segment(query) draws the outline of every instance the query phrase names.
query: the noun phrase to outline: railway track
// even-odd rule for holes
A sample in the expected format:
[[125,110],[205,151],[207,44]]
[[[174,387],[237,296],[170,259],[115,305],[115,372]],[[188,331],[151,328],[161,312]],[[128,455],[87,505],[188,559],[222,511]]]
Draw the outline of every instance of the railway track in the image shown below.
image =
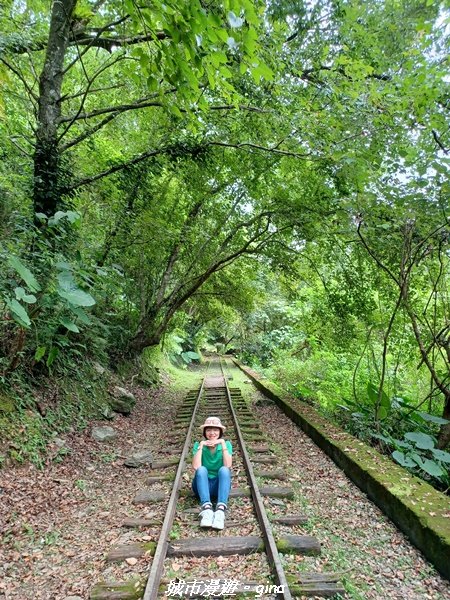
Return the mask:
[[[242,397],[240,389],[228,386],[227,367],[219,359],[209,365],[206,375],[199,389],[188,394],[176,415],[172,432],[174,443],[178,444],[179,456],[153,465],[147,488],[136,495],[133,504],[140,506],[166,501],[167,506],[158,541],[154,543],[124,545],[114,548],[106,560],[119,561],[151,554],[153,558],[148,577],[121,583],[99,583],[92,591],[90,600],[155,600],[159,598],[221,598],[252,597],[289,600],[295,597],[319,596],[331,597],[344,591],[336,575],[328,573],[300,573],[286,567],[283,555],[320,554],[320,542],[313,537],[294,533],[307,519],[302,515],[277,512],[277,516],[268,513],[273,502],[288,509],[294,490],[279,484],[285,477],[268,442],[263,436],[251,411]],[[233,480],[225,529],[220,531],[200,529],[195,523],[199,511],[191,490],[191,449],[194,440],[199,437],[197,427],[210,415],[218,416],[227,426],[226,438],[233,443]],[[137,518],[123,523],[128,527],[145,527],[153,524],[147,519]],[[246,575],[248,563],[253,577]],[[233,535],[237,529],[247,535]]]

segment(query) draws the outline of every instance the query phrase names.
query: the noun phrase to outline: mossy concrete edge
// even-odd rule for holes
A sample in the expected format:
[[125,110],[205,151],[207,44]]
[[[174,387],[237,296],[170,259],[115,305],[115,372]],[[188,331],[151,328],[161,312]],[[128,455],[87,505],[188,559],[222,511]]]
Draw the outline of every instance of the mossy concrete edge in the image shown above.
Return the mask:
[[261,381],[262,377],[234,359],[234,363],[248,376],[262,393],[273,400],[291,420],[295,422],[346,474],[408,537],[413,543],[446,579],[450,580],[450,500],[447,496],[395,464],[387,457],[382,455],[373,448],[328,421],[313,408],[290,395],[277,385],[267,380]]

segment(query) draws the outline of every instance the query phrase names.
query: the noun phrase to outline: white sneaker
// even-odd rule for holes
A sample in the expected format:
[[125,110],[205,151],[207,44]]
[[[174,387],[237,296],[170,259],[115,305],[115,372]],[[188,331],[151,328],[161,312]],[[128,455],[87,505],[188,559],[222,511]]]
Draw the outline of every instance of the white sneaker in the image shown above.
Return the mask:
[[201,521],[200,523],[200,527],[211,527],[213,524],[214,517],[214,513],[212,509],[204,509],[204,510],[200,512]]
[[223,510],[216,510],[214,514],[214,519],[212,525],[213,528],[219,530],[223,530],[224,528],[225,514]]

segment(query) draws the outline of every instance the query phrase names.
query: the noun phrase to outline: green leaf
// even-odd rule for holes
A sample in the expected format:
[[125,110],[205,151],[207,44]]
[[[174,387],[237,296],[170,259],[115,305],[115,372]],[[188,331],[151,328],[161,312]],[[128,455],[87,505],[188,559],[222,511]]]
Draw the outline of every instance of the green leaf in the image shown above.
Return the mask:
[[59,350],[57,347],[53,346],[50,349],[47,359],[46,364],[47,368],[51,366],[58,355],[59,354]]
[[191,358],[189,356],[187,352],[182,352],[181,355],[181,357],[185,363],[189,364],[191,362]]
[[256,71],[257,73],[259,78],[263,78],[267,81],[272,81],[273,79],[273,74],[272,70],[264,63],[262,62],[258,64],[259,65],[252,70],[254,76]]
[[59,322],[70,331],[77,333],[80,331],[78,327],[75,323],[64,317],[62,318],[61,318]]
[[49,218],[48,222],[49,226],[58,225],[61,220],[65,218],[72,224],[79,220],[81,216],[77,212],[68,210],[70,211],[57,211],[53,216]]
[[424,449],[430,449],[434,448],[435,444],[434,439],[430,435],[419,432],[407,432],[404,437],[411,441],[415,444],[417,448]]
[[76,283],[71,272],[67,271],[64,271],[58,274],[58,282],[59,286],[57,290],[58,295],[66,300],[75,306],[91,306],[96,303],[93,297],[88,293],[79,288]]
[[378,387],[372,382],[368,382],[367,387],[367,391],[369,399],[373,404],[376,404],[378,400]]
[[439,464],[434,461],[430,459],[425,459],[421,465],[421,469],[423,470],[431,476],[434,477],[440,477],[446,473],[444,471]]
[[35,352],[35,354],[34,358],[36,362],[39,362],[44,356],[46,352],[46,346],[38,346]]
[[21,300],[29,304],[33,304],[37,301],[36,297],[32,294],[27,294],[24,289],[24,288],[20,287],[16,287],[14,291],[15,291],[16,298],[17,300]]
[[72,271],[73,269],[72,265],[69,262],[65,261],[58,261],[55,266],[56,266],[57,269],[61,271],[67,270],[68,271]]
[[186,352],[186,353],[190,358],[194,360],[198,360],[200,359],[200,355],[198,353],[191,351]]
[[41,288],[34,276],[28,268],[22,263],[18,257],[14,256],[9,256],[8,261],[9,265],[16,271],[25,282],[28,288],[33,292],[37,292],[41,290]]
[[441,425],[445,425],[446,424],[450,422],[446,419],[424,412],[418,411],[417,413],[423,420]]
[[215,51],[217,52],[212,53],[210,58],[213,65],[217,68],[222,64],[226,64],[228,60],[226,54],[220,51]]
[[10,310],[13,318],[17,322],[22,326],[27,328],[31,325],[31,321],[24,307],[15,299],[10,300],[8,299],[6,303]]
[[433,447],[432,452],[434,457],[441,462],[450,463],[450,453]]
[[85,312],[82,308],[73,306],[74,305],[70,305],[69,308],[71,309],[72,313],[74,313],[83,324],[90,325],[92,322],[88,315]]
[[70,292],[67,292],[63,290],[58,290],[58,294],[67,301],[75,306],[85,306],[85,307],[94,305],[96,303],[93,297],[89,294],[80,289],[77,289]]
[[380,406],[377,411],[377,418],[382,420],[386,419],[389,413],[389,409],[384,406]]
[[415,466],[415,464],[413,460],[407,456],[402,452],[396,450],[391,454],[392,458],[402,466],[405,467],[411,468]]
[[380,404],[387,409],[390,409],[391,405],[390,399],[384,390],[382,390]]

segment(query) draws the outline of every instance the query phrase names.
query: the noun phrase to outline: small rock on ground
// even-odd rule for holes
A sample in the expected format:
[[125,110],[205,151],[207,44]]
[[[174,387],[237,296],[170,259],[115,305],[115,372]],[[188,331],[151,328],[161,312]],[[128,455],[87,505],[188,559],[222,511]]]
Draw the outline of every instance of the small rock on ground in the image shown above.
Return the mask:
[[112,440],[117,437],[117,433],[112,427],[106,426],[102,426],[92,428],[92,436],[96,441],[101,442],[107,442]]

